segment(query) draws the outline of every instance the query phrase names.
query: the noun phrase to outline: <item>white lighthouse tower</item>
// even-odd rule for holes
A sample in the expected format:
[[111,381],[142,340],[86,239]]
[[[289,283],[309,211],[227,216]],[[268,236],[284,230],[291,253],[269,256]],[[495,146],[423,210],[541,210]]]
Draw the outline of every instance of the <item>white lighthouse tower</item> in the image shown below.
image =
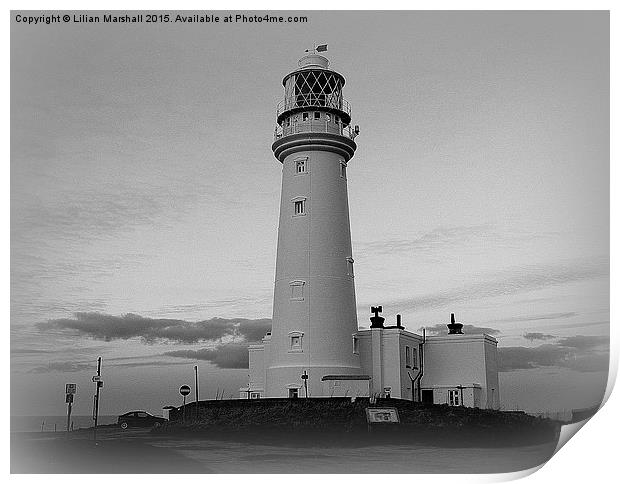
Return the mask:
[[282,183],[274,296],[272,332],[266,343],[270,350],[265,353],[265,397],[289,397],[320,396],[324,393],[324,376],[347,375],[353,377],[361,373],[359,355],[354,349],[353,334],[358,330],[347,190],[347,165],[356,150],[354,139],[360,129],[351,129],[350,105],[343,99],[342,91],[345,81],[342,75],[330,69],[328,59],[314,52],[299,60],[299,68],[283,78],[285,94],[277,109],[277,126],[272,147],[275,156],[282,164]]

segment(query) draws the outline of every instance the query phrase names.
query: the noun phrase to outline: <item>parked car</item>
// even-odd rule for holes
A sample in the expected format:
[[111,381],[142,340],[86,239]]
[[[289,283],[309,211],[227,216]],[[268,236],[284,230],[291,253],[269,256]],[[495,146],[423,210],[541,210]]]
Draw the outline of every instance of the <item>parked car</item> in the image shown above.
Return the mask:
[[131,411],[119,416],[118,419],[118,424],[121,429],[125,430],[130,427],[158,427],[164,423],[166,419],[152,415],[144,411]]

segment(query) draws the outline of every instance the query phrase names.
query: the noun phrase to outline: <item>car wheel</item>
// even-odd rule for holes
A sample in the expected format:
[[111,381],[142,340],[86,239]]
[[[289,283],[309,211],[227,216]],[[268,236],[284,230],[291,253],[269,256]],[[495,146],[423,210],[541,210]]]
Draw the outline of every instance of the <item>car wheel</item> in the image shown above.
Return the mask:
[[122,430],[126,430],[128,427],[128,423],[125,421],[121,423],[120,426]]

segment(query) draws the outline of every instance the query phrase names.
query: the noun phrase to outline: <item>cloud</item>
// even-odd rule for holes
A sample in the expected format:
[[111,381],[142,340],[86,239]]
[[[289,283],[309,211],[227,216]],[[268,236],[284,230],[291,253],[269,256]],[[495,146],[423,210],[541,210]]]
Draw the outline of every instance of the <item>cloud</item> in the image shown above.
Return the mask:
[[40,331],[58,330],[92,338],[107,341],[122,339],[141,338],[144,343],[152,343],[165,341],[180,343],[195,343],[207,341],[217,341],[227,337],[234,339],[239,338],[250,342],[259,340],[271,327],[271,319],[250,320],[239,318],[233,319],[213,318],[209,320],[193,322],[177,319],[159,319],[143,317],[135,314],[128,314],[116,316],[92,312],[78,312],[71,318],[54,319],[37,325]]
[[[525,266],[483,275],[484,281],[465,285],[461,287],[431,294],[392,301],[384,304],[396,312],[407,311],[413,311],[430,308],[439,308],[453,305],[460,302],[470,302],[477,299],[518,294],[557,285],[602,277],[609,275],[609,260],[597,259],[590,261],[573,262],[573,264]],[[366,304],[359,306],[366,308]]]
[[538,332],[527,332],[523,334],[523,338],[524,338],[530,341],[539,340],[543,340],[552,339],[556,338],[556,336],[547,334],[545,334]]
[[90,369],[92,370],[96,366],[91,362],[87,363],[77,362],[53,362],[45,366],[36,367],[28,371],[28,373],[41,373],[58,372],[67,373],[83,371]]
[[562,347],[580,350],[585,350],[594,348],[603,345],[609,345],[609,338],[606,336],[589,336],[577,335],[562,338],[557,344]]
[[205,360],[210,362],[220,368],[232,369],[245,368],[249,368],[249,362],[248,349],[247,345],[239,344],[226,344],[213,349],[183,350],[172,351],[164,353],[165,356],[195,360]]
[[456,244],[460,244],[473,238],[479,238],[489,233],[491,225],[474,225],[467,226],[440,227],[417,237],[406,239],[392,239],[370,242],[356,242],[354,243],[356,253],[360,258],[368,255],[389,254],[395,254],[405,252],[412,252],[419,253],[423,251],[429,251],[438,250],[448,247],[452,247]]
[[[468,324],[464,324],[462,329],[464,334],[487,334],[491,335],[498,334],[501,332],[499,330],[487,327],[481,327],[473,325]],[[449,333],[446,324],[439,323],[432,326],[426,327],[427,334],[432,335],[440,335]],[[420,327],[418,331],[423,330]]]
[[498,347],[499,372],[507,372],[522,369],[531,369],[543,367],[559,367],[568,368],[582,372],[607,371],[609,363],[609,338],[602,336],[586,336],[578,335],[563,338],[552,344],[545,344],[534,347]]

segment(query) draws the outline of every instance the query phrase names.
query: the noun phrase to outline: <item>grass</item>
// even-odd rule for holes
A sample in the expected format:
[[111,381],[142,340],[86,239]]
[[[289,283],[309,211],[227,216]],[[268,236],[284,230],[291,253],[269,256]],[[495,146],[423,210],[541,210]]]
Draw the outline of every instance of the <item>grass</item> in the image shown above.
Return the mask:
[[[348,398],[226,400],[198,402],[197,413],[195,402],[186,406],[186,423],[182,421],[183,409],[171,410],[169,423],[156,431],[162,432],[203,435],[207,434],[211,438],[281,443],[285,441],[295,445],[333,444],[338,445],[373,445],[378,442],[393,443],[416,443],[445,446],[498,446],[527,445],[552,441],[558,437],[559,424],[551,420],[530,416],[522,412],[508,412],[442,405],[431,405],[396,399],[382,399],[371,405],[368,398],[358,398],[354,401]],[[399,410],[400,424],[367,424],[365,409],[370,406],[381,407],[394,407]]]

